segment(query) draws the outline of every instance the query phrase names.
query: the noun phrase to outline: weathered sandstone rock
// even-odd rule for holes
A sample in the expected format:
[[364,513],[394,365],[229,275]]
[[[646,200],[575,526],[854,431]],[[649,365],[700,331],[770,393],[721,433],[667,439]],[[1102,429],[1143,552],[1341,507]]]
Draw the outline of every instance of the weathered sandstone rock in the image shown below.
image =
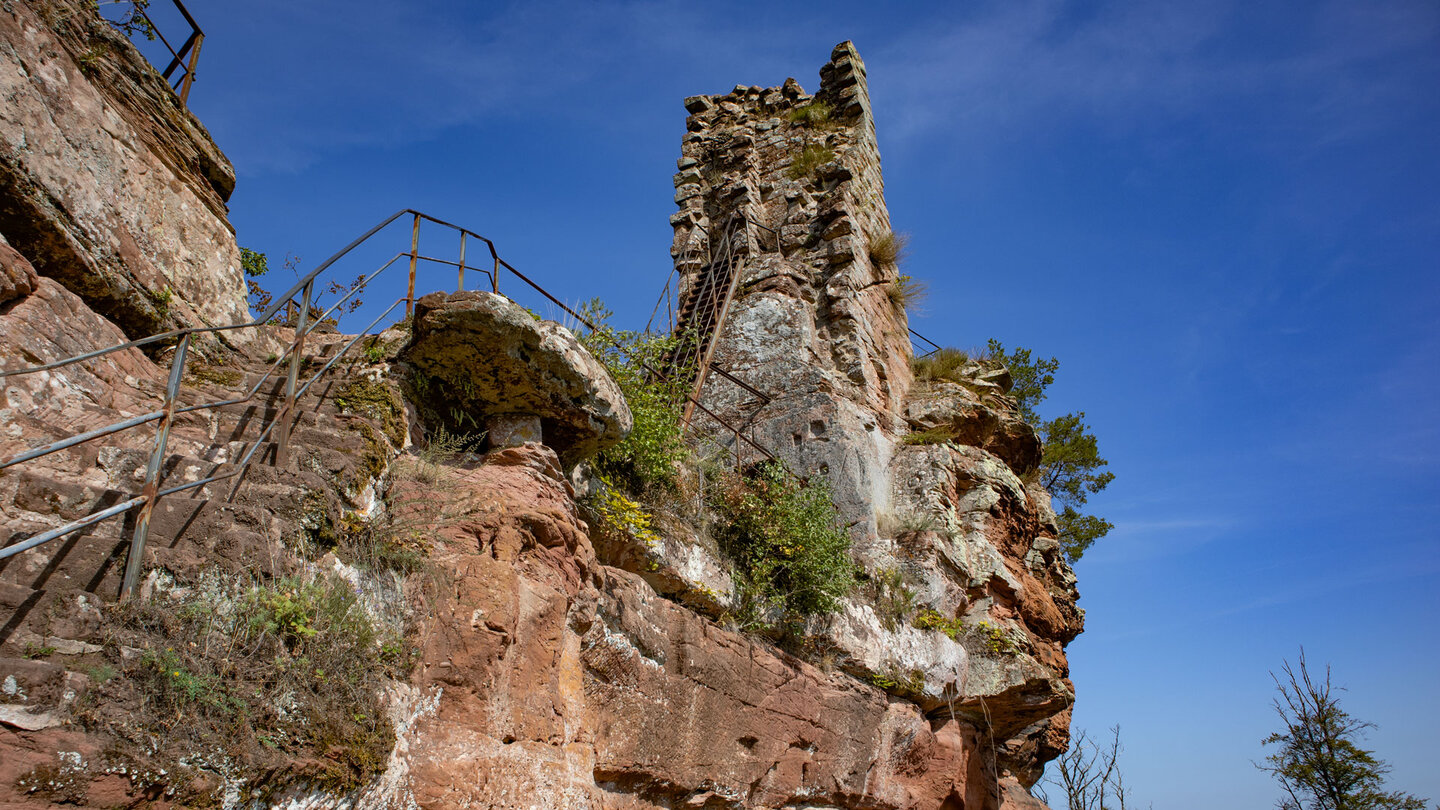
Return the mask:
[[[505,463],[451,472],[445,490],[480,505],[470,517],[443,528],[436,560],[455,576],[429,607],[423,668],[415,687],[435,700],[434,708],[407,730],[392,769],[406,779],[383,779],[359,806],[530,808],[537,807],[654,809],[664,807],[996,808],[978,734],[945,712],[931,720],[913,703],[893,698],[838,671],[827,672],[715,624],[656,594],[639,576],[598,564],[549,450],[534,444],[503,451]],[[423,489],[398,493],[397,508],[429,498]]]
[[31,264],[0,236],[0,304],[28,295],[35,290],[38,284],[38,275]]
[[555,449],[567,467],[620,441],[631,429],[632,417],[621,392],[605,370],[568,330],[554,322],[540,321],[523,308],[503,296],[487,292],[462,292],[453,294],[433,293],[417,301],[412,339],[401,357],[415,368],[423,399],[440,418],[454,420],[451,409],[458,409],[478,424],[496,430],[496,437],[514,437],[521,444],[534,433],[523,417],[537,418],[544,443]]
[[944,381],[919,384],[912,390],[905,407],[906,421],[913,431],[939,430],[948,434],[954,443],[985,449],[1000,457],[1020,476],[1031,472],[1039,463],[1042,451],[1041,443],[1034,429],[996,397],[981,397],[962,385]]
[[246,320],[248,313],[237,248],[224,203],[234,186],[234,171],[202,127],[139,52],[82,0],[37,0],[6,5],[0,19],[0,157],[0,232],[45,276],[56,279],[135,338],[173,325],[228,324]]

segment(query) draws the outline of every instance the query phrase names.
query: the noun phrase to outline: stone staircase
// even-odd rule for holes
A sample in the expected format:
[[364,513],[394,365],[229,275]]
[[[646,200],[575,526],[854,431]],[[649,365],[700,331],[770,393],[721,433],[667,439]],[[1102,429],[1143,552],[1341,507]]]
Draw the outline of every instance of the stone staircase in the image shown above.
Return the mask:
[[[383,436],[383,426],[337,402],[337,392],[376,368],[343,360],[296,402],[288,459],[277,466],[275,441],[256,442],[284,404],[284,374],[265,380],[252,400],[177,416],[162,467],[161,489],[235,471],[237,462],[254,446],[254,460],[238,475],[159,499],[153,512],[144,558],[145,570],[161,569],[183,583],[212,568],[267,577],[293,570],[299,546],[330,543],[345,511],[364,511],[373,501],[375,436]],[[137,510],[0,561],[0,672],[49,674],[37,657],[64,664],[65,656],[97,652],[104,641],[99,612],[118,597]],[[154,426],[148,425],[11,468],[0,475],[0,547],[83,516],[139,493],[154,439]],[[188,378],[180,396],[180,407],[241,397],[261,380],[271,364],[242,355],[201,378]],[[319,368],[342,343],[317,341],[307,348],[306,369]],[[102,424],[133,415],[95,406],[87,409],[85,422]],[[393,449],[385,442],[383,465]]]

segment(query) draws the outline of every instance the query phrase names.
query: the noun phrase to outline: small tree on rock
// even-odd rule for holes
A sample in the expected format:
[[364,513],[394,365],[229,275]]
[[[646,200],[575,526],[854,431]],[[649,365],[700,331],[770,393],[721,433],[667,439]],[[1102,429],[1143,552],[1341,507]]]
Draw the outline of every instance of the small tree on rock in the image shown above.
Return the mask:
[[1265,738],[1262,744],[1278,748],[1256,767],[1273,775],[1286,793],[1275,805],[1282,810],[1427,810],[1427,800],[1405,793],[1383,791],[1383,778],[1392,768],[1358,744],[1372,724],[1352,717],[1340,707],[1331,684],[1330,669],[1327,664],[1323,681],[1311,677],[1302,649],[1297,672],[1287,660],[1282,667],[1283,680],[1272,672],[1279,696],[1273,702],[1284,729]]
[[1040,417],[1036,408],[1046,397],[1045,389],[1053,382],[1059,360],[1033,357],[1030,349],[1019,348],[1009,351],[996,339],[988,341],[988,356],[1008,367],[1014,382],[1010,395],[1015,399],[1019,413],[1038,431],[1044,447],[1039,473],[1040,481],[1062,508],[1056,513],[1061,550],[1070,563],[1077,561],[1095,540],[1109,532],[1114,525],[1105,519],[1078,511],[1090,495],[1100,492],[1113,480],[1114,474],[1105,470],[1109,462],[1099,456],[1097,440],[1084,421],[1084,412],[1069,413],[1047,420]]

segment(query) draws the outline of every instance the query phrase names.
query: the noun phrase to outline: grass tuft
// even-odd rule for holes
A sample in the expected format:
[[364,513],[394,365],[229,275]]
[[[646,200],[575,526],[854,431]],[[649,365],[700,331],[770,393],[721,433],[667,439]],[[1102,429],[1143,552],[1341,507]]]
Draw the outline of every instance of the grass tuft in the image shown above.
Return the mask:
[[896,279],[888,283],[885,288],[886,294],[894,307],[898,310],[908,310],[916,307],[928,297],[928,285],[924,282],[915,279],[908,275],[901,275]]
[[898,265],[908,257],[909,234],[888,232],[871,236],[868,242],[868,252],[871,259],[877,266]]
[[791,165],[787,170],[787,176],[793,180],[800,180],[814,174],[818,168],[834,160],[835,154],[830,148],[815,144],[810,144],[803,147],[793,158]]

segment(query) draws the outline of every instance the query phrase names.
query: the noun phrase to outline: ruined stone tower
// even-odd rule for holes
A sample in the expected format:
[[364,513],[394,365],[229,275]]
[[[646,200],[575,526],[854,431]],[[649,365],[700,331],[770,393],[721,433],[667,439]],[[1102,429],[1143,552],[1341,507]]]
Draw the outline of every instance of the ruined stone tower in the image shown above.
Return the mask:
[[[882,244],[894,239],[884,198],[878,147],[863,62],[849,41],[839,44],[821,71],[821,87],[812,97],[792,78],[779,88],[737,87],[726,95],[687,98],[689,115],[678,172],[672,253],[681,281],[682,330],[701,320],[705,304],[693,302],[713,285],[729,283],[734,298],[719,302],[723,323],[696,323],[693,328],[715,331],[710,358],[732,378],[701,369],[701,402],[728,423],[752,430],[755,440],[803,469],[826,473],[847,521],[857,521],[867,536],[876,532],[875,515],[888,507],[890,496],[883,473],[902,423],[898,413],[912,381],[906,312],[891,299],[899,278],[895,261],[882,261]],[[730,265],[719,260],[727,250],[737,268],[734,278],[715,280]],[[719,427],[702,412],[695,419],[699,430]]]
[[[728,94],[686,98],[687,120],[678,172],[672,255],[680,282],[678,333],[694,348],[682,357],[696,364],[699,401],[691,427],[747,461],[759,460],[762,446],[802,476],[824,476],[851,535],[854,558],[872,584],[848,597],[839,614],[812,621],[806,633],[822,641],[840,668],[872,683],[909,679],[898,692],[935,718],[945,713],[995,736],[998,775],[1028,787],[1066,743],[1072,694],[1063,648],[1082,628],[1073,576],[1059,554],[1049,495],[1031,476],[1040,458],[1040,442],[1008,396],[1009,373],[973,364],[954,379],[916,382],[895,236],[886,205],[865,66],[851,42],[842,42],[820,72],[820,89],[809,96],[793,78],[776,88],[738,86]],[[914,595],[919,616],[943,617],[956,632],[936,633],[909,615],[897,620],[884,588]]]

